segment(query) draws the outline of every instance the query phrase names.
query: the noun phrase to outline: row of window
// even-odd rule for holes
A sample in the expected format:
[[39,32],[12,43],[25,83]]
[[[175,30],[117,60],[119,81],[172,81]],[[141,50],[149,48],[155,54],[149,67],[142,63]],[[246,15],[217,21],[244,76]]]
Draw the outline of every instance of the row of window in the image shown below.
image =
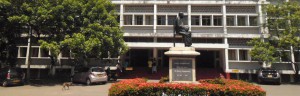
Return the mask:
[[[227,59],[232,60],[237,60],[246,61],[250,60],[249,51],[250,50],[228,50],[228,54],[229,58]],[[283,52],[279,52],[282,54],[278,57],[280,57],[279,60],[279,62],[289,62],[289,57],[288,59],[289,55],[288,57],[289,54],[290,56],[289,51],[285,51]],[[300,57],[300,53],[299,52],[295,52],[294,57],[295,55],[295,60],[296,62],[300,62],[300,58],[298,57]],[[252,61],[257,61],[255,60],[254,60],[251,58]],[[237,54],[239,57],[239,59],[237,58]],[[278,55],[280,54],[276,54],[274,55]],[[238,51],[238,54],[237,53]]]
[[[208,26],[221,26],[223,25],[222,20],[222,16],[214,16],[208,15],[205,15],[201,16],[191,16],[191,25]],[[257,16],[227,16],[226,19],[227,26],[257,26],[258,20]],[[154,19],[152,15],[145,15],[147,16],[140,15],[136,15],[135,14],[134,19],[132,15],[124,15],[124,25],[153,25],[154,21]],[[158,15],[157,18],[157,25],[173,25],[173,23],[176,18],[176,16],[174,15],[168,16],[164,16]],[[184,24],[187,25],[188,23],[187,16],[185,16],[184,19]],[[144,19],[145,17],[145,21]]]
[[[248,57],[249,59],[248,54],[248,50],[238,50],[239,52],[238,56],[239,54],[239,60],[244,60],[245,61],[249,60]],[[236,50],[228,50],[228,54],[229,58],[227,59],[232,60],[238,60]]]
[[[223,43],[223,39],[219,38],[193,38],[192,41],[194,43]],[[154,38],[148,37],[149,38],[145,37],[126,37],[124,38],[125,42],[154,42]],[[182,42],[182,38],[174,38],[176,39],[170,38],[157,38],[157,42],[161,43],[162,42],[169,43],[174,41],[177,42]]]
[[[30,56],[33,57],[49,57],[49,51],[39,48],[35,47],[34,47],[30,49],[32,50],[31,51]],[[27,51],[27,47],[19,47],[19,52],[18,57],[26,57]],[[62,57],[69,57],[70,56],[70,52],[68,51],[62,51]]]

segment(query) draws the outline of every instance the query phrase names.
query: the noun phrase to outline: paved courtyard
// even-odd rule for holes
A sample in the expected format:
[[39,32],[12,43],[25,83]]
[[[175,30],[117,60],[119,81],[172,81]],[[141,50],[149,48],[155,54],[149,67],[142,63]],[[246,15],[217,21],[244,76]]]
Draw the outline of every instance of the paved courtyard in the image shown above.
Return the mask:
[[[50,84],[46,85],[40,84],[42,85],[37,84],[21,86],[1,87],[0,88],[0,96],[106,96],[108,95],[108,91],[110,87],[114,82],[110,82],[106,84],[101,84],[97,85],[87,86],[80,84],[74,84],[76,85],[70,87],[70,90],[62,90],[62,85],[60,84]],[[280,85],[258,85],[260,86],[267,91],[267,96],[299,96],[300,92],[300,84],[284,84]],[[158,80],[151,80],[148,82],[158,82]]]
[[267,96],[300,96],[300,84],[282,84],[280,85],[258,85],[260,86],[264,89],[266,90],[267,94]]
[[94,85],[90,86],[86,86],[81,84],[77,84],[73,86],[71,86],[69,90],[62,90],[62,85],[52,85],[38,86],[32,85],[18,86],[4,87],[0,87],[0,96],[108,96],[108,90],[112,83],[108,83],[106,84]]

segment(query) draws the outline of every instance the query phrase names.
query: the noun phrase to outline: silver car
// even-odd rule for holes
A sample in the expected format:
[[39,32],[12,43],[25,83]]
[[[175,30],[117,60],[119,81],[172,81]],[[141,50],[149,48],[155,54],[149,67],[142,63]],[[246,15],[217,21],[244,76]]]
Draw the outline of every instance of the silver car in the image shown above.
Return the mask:
[[77,82],[80,83],[87,83],[85,84],[89,85],[93,83],[103,83],[103,84],[107,83],[107,78],[108,78],[106,73],[104,69],[101,67],[91,67],[89,68],[82,68],[76,72],[75,73],[72,77],[72,82],[77,83]]

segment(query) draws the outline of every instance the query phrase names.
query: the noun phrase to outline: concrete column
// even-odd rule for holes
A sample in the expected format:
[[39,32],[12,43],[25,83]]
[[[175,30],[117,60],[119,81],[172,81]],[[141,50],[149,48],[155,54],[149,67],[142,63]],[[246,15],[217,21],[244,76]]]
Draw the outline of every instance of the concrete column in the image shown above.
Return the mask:
[[135,25],[135,14],[133,14],[132,17],[132,25]]
[[226,78],[229,79],[230,79],[229,67],[228,54],[228,48],[226,48],[224,54],[225,52],[224,57],[225,57],[224,60],[225,66],[225,70],[224,70],[226,74]]
[[200,18],[200,26],[202,26],[202,16],[201,14],[199,20]]
[[249,14],[248,16],[247,14],[246,19],[246,26],[250,26]]
[[62,65],[61,61],[62,55],[62,53],[61,53],[57,56],[56,60],[57,58],[57,61],[58,65]]
[[237,61],[240,61],[239,54],[239,49],[236,50],[236,55]]
[[189,31],[191,31],[191,5],[189,3],[188,8],[188,21]]
[[227,24],[226,11],[226,5],[224,3],[222,7],[222,11],[223,17],[222,15],[223,20],[222,18],[223,22],[222,21],[223,24],[223,28],[224,34],[227,34],[227,26],[226,28]]
[[41,56],[41,47],[39,45],[38,49],[39,47],[38,54],[38,58],[42,57]]
[[156,53],[158,53],[157,48],[153,48],[153,57],[157,59],[155,60],[159,60],[156,58],[158,58],[158,54]]
[[124,24],[124,14],[123,16],[124,12],[124,5],[122,3],[120,6],[120,26],[121,28]]
[[21,48],[22,47],[18,47],[18,57],[22,56],[21,55],[21,50],[20,52]]
[[214,15],[211,15],[211,26],[214,26],[214,21],[213,23],[214,19],[213,21],[214,18]]
[[153,28],[154,34],[156,34],[157,30],[156,32],[157,26],[157,4],[154,4],[154,14],[153,19],[154,17]]
[[165,17],[165,21],[166,23],[164,24],[168,25],[168,15],[166,13]]
[[251,60],[250,50],[247,50],[247,55],[248,59],[247,57],[248,61],[252,61]]
[[143,25],[146,25],[146,17],[144,13],[143,16]]
[[234,18],[234,25],[237,26],[238,26],[237,17],[237,15],[235,15]]

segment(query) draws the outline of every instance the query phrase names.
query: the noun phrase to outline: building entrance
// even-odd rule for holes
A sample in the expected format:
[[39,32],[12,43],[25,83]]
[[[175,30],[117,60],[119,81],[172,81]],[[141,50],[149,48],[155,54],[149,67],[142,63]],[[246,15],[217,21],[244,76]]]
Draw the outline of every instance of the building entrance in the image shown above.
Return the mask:
[[130,62],[133,68],[134,67],[145,67],[149,66],[147,64],[148,59],[152,56],[152,50],[148,49],[132,49],[128,52],[130,52]]
[[200,55],[196,57],[196,67],[199,68],[215,68],[219,67],[219,51],[209,51],[205,50],[207,51],[201,50],[197,50],[197,52],[200,52]]

